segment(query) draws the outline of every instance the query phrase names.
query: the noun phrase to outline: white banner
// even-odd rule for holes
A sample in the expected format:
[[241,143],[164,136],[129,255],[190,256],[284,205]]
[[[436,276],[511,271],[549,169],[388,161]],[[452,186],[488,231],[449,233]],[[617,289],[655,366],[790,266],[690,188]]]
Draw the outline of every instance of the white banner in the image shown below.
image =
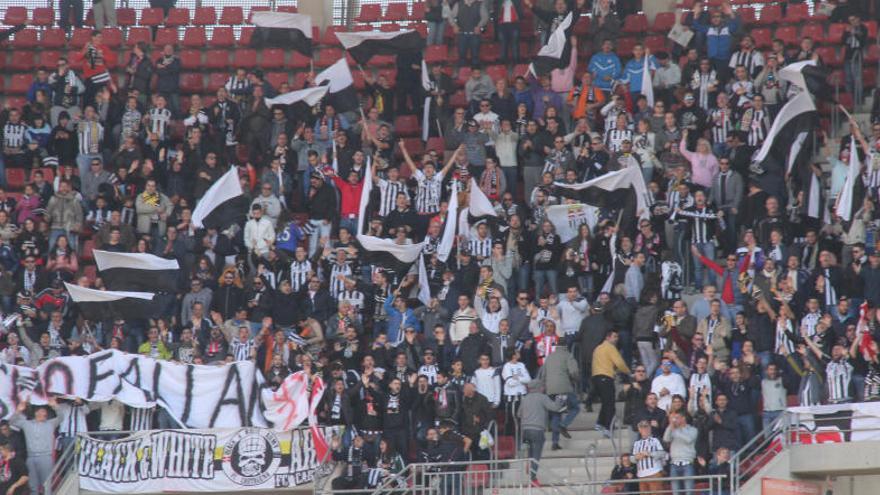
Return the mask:
[[36,369],[16,366],[0,365],[0,419],[10,416],[21,401],[29,400],[34,404],[45,404],[49,396],[77,397],[90,401],[107,401],[113,398],[131,406],[142,407],[162,406],[185,428],[235,428],[244,426],[273,427],[285,430],[299,426],[308,416],[310,401],[302,372],[290,375],[277,393],[267,388],[262,375],[250,360],[216,366],[180,364],[112,350],[107,350],[87,356],[55,358],[44,363]]
[[875,441],[880,440],[880,402],[864,402],[847,404],[801,407],[791,407],[786,410],[792,414],[792,421],[796,427],[792,434],[797,436],[791,440],[801,443],[836,443],[860,441]]
[[[218,492],[231,493],[244,490],[268,490],[292,488],[312,482],[319,464],[312,432],[307,428],[281,432],[259,428],[192,430],[158,430],[137,433],[125,438],[111,441],[82,436],[78,440],[76,467],[79,477],[80,489],[105,493]],[[318,428],[317,433],[329,441],[333,428]]]
[[562,242],[565,243],[577,236],[580,225],[587,224],[592,232],[598,221],[599,208],[590,205],[579,203],[548,206],[545,210],[547,218],[554,226]]

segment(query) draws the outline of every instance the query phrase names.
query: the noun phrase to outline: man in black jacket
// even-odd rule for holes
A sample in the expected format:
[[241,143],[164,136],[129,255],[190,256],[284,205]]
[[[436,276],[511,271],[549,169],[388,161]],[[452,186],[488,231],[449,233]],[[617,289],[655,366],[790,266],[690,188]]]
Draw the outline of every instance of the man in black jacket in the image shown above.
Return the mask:
[[[314,231],[309,237],[309,258],[313,257],[317,251],[319,243],[325,238],[329,239],[336,214],[338,208],[336,194],[333,188],[325,183],[323,175],[318,171],[311,173],[309,186],[306,201],[306,207],[310,223]],[[317,158],[317,151],[308,151],[309,159]]]
[[459,346],[458,357],[463,362],[463,370],[466,375],[472,375],[474,371],[477,367],[479,356],[483,354],[487,354],[491,352],[486,337],[480,329],[477,322],[470,322],[469,335],[462,340]]
[[321,283],[317,276],[312,275],[309,280],[307,286],[300,291],[298,295],[300,303],[300,314],[302,318],[311,317],[320,322],[325,322],[333,312],[335,307],[330,294],[327,290],[321,287]]

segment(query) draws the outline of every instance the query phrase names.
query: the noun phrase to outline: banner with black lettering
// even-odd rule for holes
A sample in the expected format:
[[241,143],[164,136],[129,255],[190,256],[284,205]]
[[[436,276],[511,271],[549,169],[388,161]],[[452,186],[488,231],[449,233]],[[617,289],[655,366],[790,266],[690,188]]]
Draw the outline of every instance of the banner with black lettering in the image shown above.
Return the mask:
[[246,426],[268,427],[264,412],[264,402],[272,399],[272,392],[265,387],[263,378],[252,361],[243,361],[216,366],[180,364],[112,350],[108,350],[86,356],[71,356],[52,359],[35,368],[0,365],[0,418],[9,417],[20,401],[28,400],[34,404],[45,404],[48,397],[54,395],[79,398],[90,401],[106,401],[114,398],[128,405],[142,408],[157,405],[166,409],[182,426],[190,428],[228,428]]
[[[313,437],[308,427],[281,432],[269,429],[247,427],[236,429],[190,430],[158,430],[137,433],[122,439],[111,440],[82,436],[78,438],[76,465],[80,489],[105,493],[219,492],[231,493],[244,490],[263,490],[286,489],[312,483],[319,465]],[[319,429],[327,441],[332,434],[332,426]]]

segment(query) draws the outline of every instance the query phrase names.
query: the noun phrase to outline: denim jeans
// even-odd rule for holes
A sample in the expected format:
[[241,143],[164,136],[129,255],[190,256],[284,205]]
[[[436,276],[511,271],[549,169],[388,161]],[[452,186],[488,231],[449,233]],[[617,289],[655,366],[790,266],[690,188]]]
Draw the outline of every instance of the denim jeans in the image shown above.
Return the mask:
[[310,223],[314,231],[312,233],[309,237],[309,249],[308,254],[311,259],[317,251],[319,240],[324,237],[330,238],[332,228],[332,223],[328,220],[309,220]]
[[445,29],[445,21],[441,21],[437,22],[428,21],[428,33],[426,43],[428,46],[433,45],[438,45],[443,44],[443,41]]
[[[480,35],[477,33],[458,33],[457,38],[458,54],[459,58],[458,63],[460,67],[467,64],[474,65],[479,65]],[[470,58],[467,57],[469,53]]]
[[544,292],[545,282],[549,287],[549,293],[556,295],[558,293],[557,278],[558,274],[555,269],[545,270],[534,269],[533,279],[535,286],[535,296],[537,300]]
[[720,242],[721,249],[726,253],[732,253],[736,251],[738,242],[737,239],[737,231],[736,214],[729,209],[723,209],[725,225]]
[[533,429],[524,429],[522,432],[523,438],[523,442],[527,444],[528,448],[528,457],[532,459],[531,474],[531,479],[536,481],[540,460],[542,456],[542,452],[545,441],[545,435],[543,430]]
[[560,435],[560,428],[566,428],[572,423],[579,413],[579,402],[575,393],[570,393],[566,395],[566,403],[568,407],[567,411],[564,413],[551,413],[551,420],[552,438],[553,444],[558,444]]
[[751,440],[756,435],[755,426],[755,418],[753,414],[744,414],[737,417],[738,427],[739,447],[743,446]]
[[783,411],[764,411],[762,415],[762,428],[765,429],[771,424],[776,421]]
[[[671,481],[671,487],[673,495],[689,495],[693,493],[694,489],[694,479],[686,480]],[[695,470],[693,464],[679,465],[670,464],[670,477],[674,478],[679,477],[693,477],[695,474]]]
[[[707,270],[699,259],[694,255],[693,262],[695,267],[694,274],[694,280],[695,288],[699,291],[701,290],[704,284],[704,275],[708,275],[708,283],[713,284],[715,283],[715,274],[711,270]],[[712,242],[700,243],[695,243],[691,244],[698,249],[700,253],[711,260],[714,260],[715,256],[715,246]]]
[[498,33],[502,48],[501,63],[518,63],[520,58],[519,45],[520,32],[518,23],[500,23],[498,26]]

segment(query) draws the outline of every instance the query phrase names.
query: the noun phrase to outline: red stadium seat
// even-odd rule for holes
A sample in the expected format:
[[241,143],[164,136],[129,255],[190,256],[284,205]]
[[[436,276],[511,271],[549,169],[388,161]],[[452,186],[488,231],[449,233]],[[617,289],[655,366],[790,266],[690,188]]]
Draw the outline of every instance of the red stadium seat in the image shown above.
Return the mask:
[[646,36],[643,43],[648,50],[653,54],[667,49],[667,37],[663,35],[653,35],[649,36]]
[[82,257],[81,255],[83,261],[93,261],[94,259],[95,242],[92,238],[83,243],[82,248]]
[[782,40],[787,46],[796,45],[799,41],[797,32],[797,28],[793,26],[784,25],[777,28],[775,34],[775,38]]
[[782,20],[782,15],[781,6],[774,4],[764,6],[761,12],[760,19],[758,19],[757,24],[764,26],[780,23]]
[[156,33],[154,41],[154,46],[161,47],[168,44],[175,45],[179,44],[178,32],[178,28],[165,27],[167,28],[159,28]]
[[501,48],[500,44],[496,43],[484,43],[480,48],[480,52],[479,57],[481,62],[487,64],[499,61],[501,56]]
[[284,67],[285,59],[285,52],[283,49],[275,48],[271,48],[262,50],[261,58],[259,66],[264,69],[275,69]]
[[186,70],[200,70],[202,67],[201,50],[191,49],[185,49],[180,52],[180,57],[181,67]]
[[823,25],[816,23],[805,24],[802,29],[800,35],[800,39],[808,37],[820,42],[824,40],[825,37]]
[[805,22],[809,17],[808,5],[805,3],[790,3],[787,8],[784,22],[794,24]]
[[828,32],[824,40],[825,43],[834,44],[839,44],[842,42],[843,36],[845,32],[848,25],[844,23],[833,23],[828,28]]
[[[298,89],[302,88],[308,85],[308,81],[307,81],[309,74],[305,72],[299,72],[294,74],[293,81],[293,88]],[[352,73],[352,75],[359,74],[359,72],[355,73]]]
[[141,11],[141,16],[140,20],[139,25],[144,26],[159,26],[163,24],[165,20],[164,17],[164,11],[160,8],[146,8]]
[[293,13],[298,13],[298,6],[288,5],[286,6],[278,6],[277,9],[278,12]]
[[66,33],[61,28],[47,28],[42,33],[40,41],[40,46],[45,49],[56,49],[65,47],[67,43]]
[[423,38],[427,38],[428,32],[427,24],[423,22],[418,22],[420,23],[410,24],[407,27],[407,29],[412,29],[419,33]]
[[[862,72],[863,83],[863,87],[866,93],[876,86],[877,78],[877,72],[875,68],[864,68]],[[877,46],[876,44],[872,44],[872,46]]]
[[311,57],[307,57],[299,52],[291,51],[291,56],[285,66],[286,68],[300,69],[309,68],[311,64]]
[[91,34],[91,30],[86,28],[75,28],[69,42],[70,47],[76,49],[82,48],[90,39]]
[[26,50],[35,48],[39,45],[38,32],[36,29],[26,29],[16,33],[11,43],[12,48],[19,50]]
[[654,22],[650,29],[650,31],[657,33],[667,33],[675,24],[675,12],[660,12],[655,17]]
[[504,65],[491,65],[486,67],[485,71],[486,73],[492,81],[497,81],[503,79],[508,80],[509,76],[507,67]]
[[839,94],[837,103],[845,108],[854,108],[854,96],[850,93],[845,93],[843,92]]
[[19,6],[9,6],[6,10],[3,20],[3,24],[10,26],[14,26],[27,24],[28,16],[27,8]]
[[180,87],[182,92],[191,94],[202,93],[204,90],[204,85],[202,73],[183,73],[180,77]]
[[208,75],[207,91],[213,94],[217,92],[217,90],[224,86],[229,76],[225,73],[212,73]]
[[328,26],[321,35],[318,40],[321,45],[330,46],[341,46],[341,45],[336,35],[337,32],[345,32],[348,30],[343,26]]
[[122,27],[127,27],[134,26],[137,22],[136,23],[137,18],[136,11],[132,8],[116,8],[117,20],[117,24]]
[[186,47],[200,48],[207,45],[207,37],[205,27],[197,26],[199,27],[187,27],[184,33],[182,44]]
[[823,46],[815,49],[814,53],[815,52],[823,63],[830,66],[837,66],[843,64],[839,57],[840,56],[836,47],[830,46]]
[[35,53],[31,51],[14,51],[12,54],[8,68],[15,71],[32,71],[36,66]]
[[[344,56],[342,49],[333,48],[329,48],[321,51],[317,60],[315,60],[315,65],[319,67],[327,67],[335,63]],[[375,64],[371,60],[371,65]],[[374,57],[374,61],[375,59],[378,57]]]
[[741,21],[745,25],[752,25],[756,23],[756,15],[754,7],[742,7],[738,9],[737,8],[736,12]]
[[648,31],[648,21],[645,14],[631,14],[625,17],[622,29],[622,33],[633,34],[642,34]]
[[55,23],[55,11],[53,8],[45,7],[34,8],[32,15],[32,24],[36,26],[47,27],[53,26]]
[[616,52],[619,56],[628,58],[632,56],[633,49],[638,42],[637,38],[618,38],[617,43]]
[[197,7],[193,19],[193,24],[197,26],[207,26],[216,24],[217,20],[216,11],[214,7]]
[[121,28],[115,27],[107,27],[102,30],[103,38],[103,43],[109,47],[116,49],[123,45],[123,34]]
[[209,46],[216,47],[230,47],[235,45],[235,37],[233,27],[214,27],[209,45]]
[[53,70],[57,65],[59,60],[62,56],[61,52],[53,50],[44,50],[40,55],[40,67],[46,68],[48,70]]
[[868,38],[874,41],[877,37],[878,28],[878,24],[876,20],[868,20],[863,23],[867,29],[868,33]]
[[17,190],[22,190],[26,182],[26,173],[24,169],[18,168],[6,168],[6,181],[9,188]]
[[[865,57],[865,62],[876,62],[880,61],[880,45],[874,44],[873,43],[868,45],[867,51]],[[866,88],[869,85],[865,84]]]
[[427,142],[425,148],[426,150],[431,151],[431,150],[436,151],[442,153],[445,147],[445,142],[444,138],[440,137],[430,137]]
[[148,44],[152,43],[152,34],[150,28],[144,27],[133,27],[128,29],[128,36],[126,40],[126,46],[133,46],[138,43],[142,42]]
[[446,45],[431,45],[426,47],[425,52],[424,58],[426,63],[431,64],[438,63],[442,63],[446,61],[448,56],[448,49]]
[[383,20],[392,21],[398,21],[405,20],[409,19],[409,15],[406,3],[398,2],[388,3],[383,19]]
[[187,26],[190,22],[190,13],[189,9],[185,8],[171,8],[168,15],[164,25],[171,26]]
[[242,28],[239,36],[238,45],[241,46],[249,46],[251,42],[252,37],[254,33],[255,28],[249,26]]
[[389,23],[385,24],[382,24],[379,29],[382,32],[397,32],[401,30],[402,29],[400,25],[401,24],[393,23]]
[[409,19],[414,20],[424,20],[426,12],[426,7],[425,2],[412,3],[412,12],[410,15]]
[[465,94],[463,90],[459,90],[454,93],[450,98],[449,102],[452,107],[457,108],[466,107],[468,103]]
[[420,130],[419,119],[413,115],[405,115],[396,117],[394,124],[395,132],[398,136],[411,137],[419,135]]
[[289,81],[288,77],[288,73],[284,72],[271,72],[266,74],[266,80],[276,89],[280,88],[282,84],[287,84]]
[[371,66],[378,67],[389,67],[395,65],[395,57],[392,55],[377,55],[373,56],[369,63]]
[[229,51],[224,49],[214,49],[206,51],[206,54],[204,66],[208,69],[224,69],[229,67]]
[[768,48],[772,46],[772,37],[769,29],[763,28],[753,29],[750,34],[754,40],[756,48],[760,49],[764,48]]
[[240,25],[244,23],[243,7],[233,6],[225,6],[222,11],[219,23],[223,25]]
[[354,20],[355,22],[362,23],[368,23],[381,21],[382,17],[381,6],[378,4],[361,4],[359,15]]
[[234,52],[232,66],[239,68],[251,69],[257,67],[257,52],[253,49],[238,49]]

